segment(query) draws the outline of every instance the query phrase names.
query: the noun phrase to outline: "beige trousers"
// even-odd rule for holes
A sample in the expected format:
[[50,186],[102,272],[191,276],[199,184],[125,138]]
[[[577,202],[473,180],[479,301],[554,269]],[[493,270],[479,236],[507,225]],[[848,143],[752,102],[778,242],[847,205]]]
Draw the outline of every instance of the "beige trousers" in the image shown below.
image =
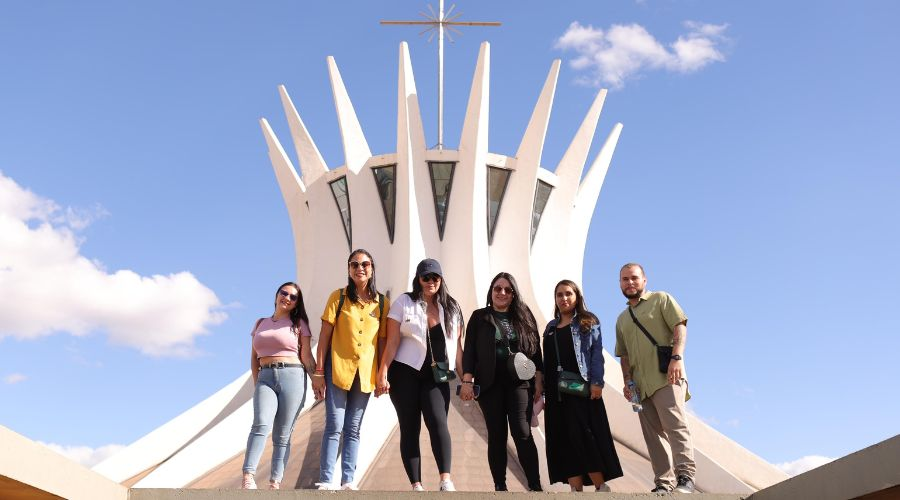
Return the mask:
[[[643,411],[638,414],[643,434],[648,450],[656,485],[663,485],[673,490],[677,476],[683,475],[693,479],[696,471],[692,443],[685,410],[685,388],[688,382],[683,379],[676,385],[667,385],[642,401]],[[673,454],[670,458],[669,448]]]

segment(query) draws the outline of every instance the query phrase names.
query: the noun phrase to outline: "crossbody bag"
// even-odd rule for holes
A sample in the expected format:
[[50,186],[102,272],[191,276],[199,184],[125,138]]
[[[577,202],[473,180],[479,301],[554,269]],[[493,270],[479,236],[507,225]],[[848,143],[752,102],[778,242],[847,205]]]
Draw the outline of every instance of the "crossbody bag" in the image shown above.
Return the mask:
[[558,344],[556,331],[552,335],[555,349],[556,351],[558,379],[557,384],[557,397],[558,401],[562,401],[562,394],[567,394],[582,397],[590,397],[590,384],[582,378],[581,374],[575,372],[563,370],[561,363],[561,356]]
[[430,337],[430,329],[426,328],[426,339],[428,343],[431,356],[431,368],[434,380],[437,383],[446,383],[457,378],[457,376],[454,370],[450,369],[450,363],[445,344],[445,361],[435,361],[434,356],[434,349]]
[[629,307],[628,310],[634,322],[656,348],[658,360],[658,368],[661,373],[668,373],[668,367],[671,360],[672,352],[673,348],[670,346],[665,346],[659,345],[656,341],[643,325],[638,320],[631,307]]

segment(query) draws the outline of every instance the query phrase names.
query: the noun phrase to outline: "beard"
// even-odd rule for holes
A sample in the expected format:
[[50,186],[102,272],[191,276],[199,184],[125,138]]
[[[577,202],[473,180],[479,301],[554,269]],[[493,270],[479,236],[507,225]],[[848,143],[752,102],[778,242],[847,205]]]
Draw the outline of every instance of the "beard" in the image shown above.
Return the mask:
[[628,299],[633,300],[641,297],[645,289],[641,288],[636,288],[634,293],[629,293],[624,290],[622,290],[623,295]]

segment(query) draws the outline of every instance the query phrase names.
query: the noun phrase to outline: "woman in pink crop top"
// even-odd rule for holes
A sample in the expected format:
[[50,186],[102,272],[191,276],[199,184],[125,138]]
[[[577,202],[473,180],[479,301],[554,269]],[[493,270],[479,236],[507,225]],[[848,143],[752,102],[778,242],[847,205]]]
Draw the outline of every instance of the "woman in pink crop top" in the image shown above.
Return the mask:
[[269,317],[259,319],[252,332],[251,371],[255,387],[253,399],[254,419],[248,439],[243,470],[242,489],[257,489],[254,476],[265,445],[266,438],[271,432],[273,445],[269,489],[279,489],[286,463],[289,457],[289,446],[293,424],[305,403],[306,371],[315,367],[310,344],[311,335],[301,291],[297,284],[289,282],[280,286],[276,293],[274,313]]

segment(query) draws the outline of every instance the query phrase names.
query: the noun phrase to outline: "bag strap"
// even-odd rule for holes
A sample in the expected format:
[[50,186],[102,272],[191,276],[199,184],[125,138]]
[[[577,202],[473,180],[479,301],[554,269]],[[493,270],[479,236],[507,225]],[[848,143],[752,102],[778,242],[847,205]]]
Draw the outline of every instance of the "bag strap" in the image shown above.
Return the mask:
[[431,366],[433,367],[437,365],[434,359],[434,350],[433,345],[430,338],[430,328],[427,327],[427,304],[426,306],[426,340],[430,349],[429,350],[431,357]]
[[647,330],[638,320],[631,307],[629,306],[628,310],[634,322],[646,336],[653,345],[658,347],[659,345],[652,336]]
[[[557,369],[558,377],[562,375],[563,369],[561,365],[561,358],[560,351],[558,346],[557,335],[555,331],[552,335],[555,349],[556,353],[557,363]],[[557,386],[557,400],[562,403],[562,394]],[[548,323],[548,331],[550,330],[550,326]],[[554,325],[554,331],[556,326]],[[558,379],[557,383],[560,381]]]
[[335,324],[337,323],[337,319],[340,314],[341,314],[343,305],[345,300],[344,289],[342,288],[338,291],[340,291],[340,296],[335,316]]
[[[557,336],[555,331],[552,335],[555,349],[556,353],[557,363],[557,369],[558,373],[562,373],[563,369],[561,365],[561,358],[560,351],[558,345]],[[549,324],[548,329],[549,331]],[[555,324],[554,327],[555,330]]]
[[[431,341],[430,334],[430,328],[428,327],[427,310],[427,303],[422,302],[425,307],[426,325],[426,340],[430,348],[431,358],[431,366],[433,367],[437,365],[434,359],[434,350],[433,345]],[[447,344],[445,339],[445,356],[449,366],[449,354],[447,350]]]

